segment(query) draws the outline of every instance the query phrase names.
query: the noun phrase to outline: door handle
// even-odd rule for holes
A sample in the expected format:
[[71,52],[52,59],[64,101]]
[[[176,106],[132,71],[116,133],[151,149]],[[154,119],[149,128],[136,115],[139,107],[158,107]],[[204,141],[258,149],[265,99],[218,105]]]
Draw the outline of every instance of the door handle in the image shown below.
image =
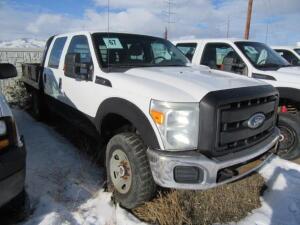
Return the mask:
[[62,78],[59,78],[59,90],[63,89],[62,88]]
[[45,84],[47,80],[47,77],[45,73],[43,74],[44,82]]

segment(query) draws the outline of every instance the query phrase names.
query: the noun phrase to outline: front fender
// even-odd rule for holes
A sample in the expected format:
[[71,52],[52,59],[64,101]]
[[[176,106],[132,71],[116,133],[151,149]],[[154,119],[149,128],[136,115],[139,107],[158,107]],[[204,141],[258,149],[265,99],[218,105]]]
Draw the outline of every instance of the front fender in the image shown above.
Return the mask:
[[138,130],[141,137],[147,146],[154,149],[160,149],[159,143],[156,135],[148,119],[144,113],[134,104],[124,99],[113,97],[115,98],[110,98],[101,103],[97,111],[95,120],[96,126],[98,131],[101,132],[101,127],[103,119],[105,116],[111,113],[119,115],[123,117],[127,120],[132,123],[134,127]]

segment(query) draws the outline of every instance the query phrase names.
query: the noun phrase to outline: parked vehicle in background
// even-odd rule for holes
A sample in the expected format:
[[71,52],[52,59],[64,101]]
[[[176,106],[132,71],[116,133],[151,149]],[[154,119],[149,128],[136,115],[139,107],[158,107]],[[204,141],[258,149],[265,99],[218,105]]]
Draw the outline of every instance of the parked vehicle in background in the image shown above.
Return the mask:
[[277,52],[284,58],[292,65],[296,66],[300,66],[300,47],[284,46],[272,46],[273,49]]
[[240,39],[201,39],[197,40],[186,40],[174,41],[175,45],[191,59],[192,64],[197,65],[204,65],[208,66],[214,71],[220,71],[262,80],[272,85],[277,88],[280,94],[280,100],[279,105],[280,109],[278,125],[281,131],[281,136],[278,155],[286,159],[294,159],[300,157],[300,119],[299,115],[300,107],[300,67],[296,67],[290,64],[283,58],[273,50],[265,44],[257,42]]
[[32,97],[35,114],[40,117],[45,113],[57,113],[78,126],[92,136],[103,141],[106,147],[105,158],[109,190],[113,191],[116,200],[125,208],[133,208],[152,198],[156,192],[156,186],[185,189],[205,189],[236,180],[256,170],[276,150],[280,132],[276,127],[278,92],[270,85],[252,79],[216,73],[205,67],[201,69],[187,66],[188,60],[177,48],[168,41],[160,38],[135,34],[79,32],[59,35],[49,38],[41,64],[23,64],[23,80]]
[[[15,208],[22,206],[24,203],[25,194],[24,187],[25,181],[26,159],[26,154],[25,145],[23,140],[20,136],[18,132],[12,112],[3,94],[0,92],[0,207],[1,207],[9,203],[13,204]],[[17,76],[17,72],[15,67],[13,65],[5,63],[1,63],[0,66],[0,79],[5,79]]]

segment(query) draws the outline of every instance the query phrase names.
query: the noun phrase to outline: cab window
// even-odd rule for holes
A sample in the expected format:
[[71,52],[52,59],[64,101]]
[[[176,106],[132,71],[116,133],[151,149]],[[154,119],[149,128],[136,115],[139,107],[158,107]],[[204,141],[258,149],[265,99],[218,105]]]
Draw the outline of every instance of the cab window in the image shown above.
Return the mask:
[[208,66],[212,69],[222,70],[223,71],[230,72],[243,75],[247,75],[247,67],[246,65],[235,51],[230,45],[223,43],[210,43],[206,45],[202,55],[201,64],[204,65]]
[[[93,65],[92,61],[91,54],[89,46],[87,37],[83,35],[77,35],[79,36],[74,36],[71,41],[68,49],[67,54],[79,54],[79,61],[81,64],[77,75],[83,75],[87,76],[88,74],[92,73],[93,69],[92,70]],[[85,65],[85,66],[82,65],[86,64]]]
[[180,43],[175,46],[178,48],[191,62],[194,55],[197,45],[197,43]]
[[276,49],[275,51],[279,53],[279,55],[280,55],[290,63],[293,65],[298,65],[298,58],[290,51],[286,50]]
[[51,50],[50,56],[49,58],[48,67],[55,68],[57,69],[59,66],[59,64],[61,56],[65,43],[67,39],[67,37],[61,37],[56,39]]

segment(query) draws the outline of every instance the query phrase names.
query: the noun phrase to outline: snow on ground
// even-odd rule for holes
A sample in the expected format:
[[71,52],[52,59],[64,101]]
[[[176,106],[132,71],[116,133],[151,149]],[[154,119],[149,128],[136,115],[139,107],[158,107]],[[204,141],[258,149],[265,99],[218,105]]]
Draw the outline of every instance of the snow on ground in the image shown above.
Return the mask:
[[14,110],[14,114],[16,118],[20,133],[24,135],[27,149],[27,167],[26,188],[35,212],[21,225],[86,225],[141,224],[138,220],[122,208],[114,206],[111,202],[111,195],[103,191],[103,170],[93,164],[65,139],[45,124],[37,122],[26,113],[18,110]]
[[[42,123],[37,122],[26,113],[21,111],[15,110],[14,112],[20,131],[25,137],[28,154],[27,161],[27,190],[34,208],[34,213],[21,225],[110,225],[119,224],[123,225],[138,224],[142,224],[135,217],[120,207],[115,207],[111,202],[111,195],[103,191],[102,187],[103,181],[102,177],[103,171],[91,163],[88,159],[81,155],[79,151],[65,139],[55,132],[53,129]],[[242,225],[300,225],[300,166],[296,164],[275,157],[259,171],[267,182],[268,188],[261,199],[262,203],[262,207],[255,210],[244,219],[237,224]]]
[[25,38],[21,39],[18,39],[10,41],[6,41],[0,42],[0,48],[44,48],[45,44],[45,41],[38,40],[34,39],[30,39]]
[[300,225],[300,165],[275,157],[277,158],[274,158],[260,170],[260,173],[266,180],[268,188],[261,199],[262,203],[262,207],[253,211],[250,215],[240,222],[239,225],[251,225],[249,224],[258,225]]

